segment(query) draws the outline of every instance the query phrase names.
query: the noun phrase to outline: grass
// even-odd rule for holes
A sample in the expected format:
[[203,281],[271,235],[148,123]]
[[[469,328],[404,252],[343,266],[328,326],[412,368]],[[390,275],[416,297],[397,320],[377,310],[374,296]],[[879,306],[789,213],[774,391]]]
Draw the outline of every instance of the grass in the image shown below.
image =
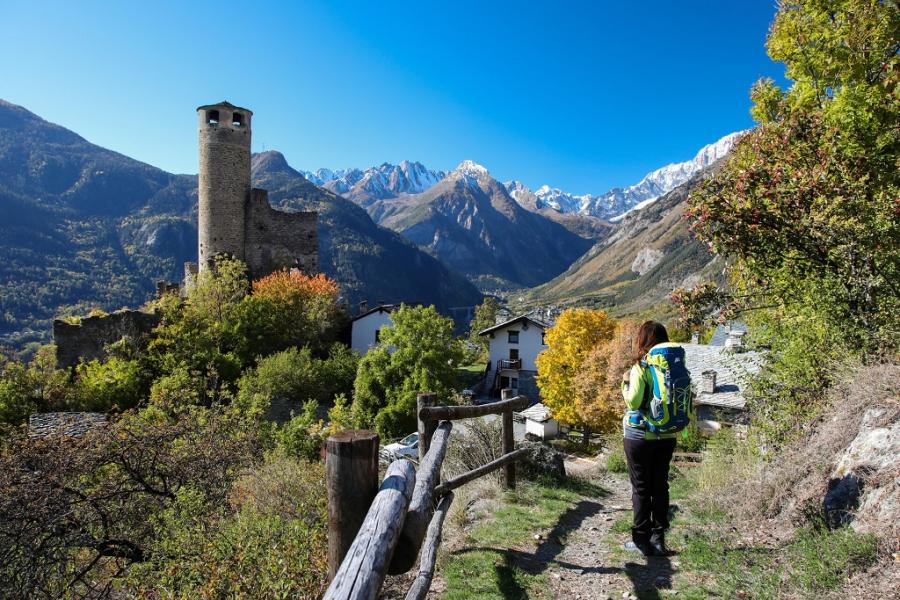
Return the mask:
[[848,527],[831,530],[810,526],[802,527],[792,541],[777,547],[747,545],[723,527],[690,527],[677,542],[683,547],[680,555],[684,569],[702,576],[703,584],[693,586],[696,593],[703,589],[708,596],[757,598],[762,600],[793,595],[800,597],[817,597],[827,592],[839,589],[847,580],[851,573],[864,569],[876,560],[877,544],[874,536],[859,534]]
[[485,363],[464,366],[457,369],[457,375],[459,383],[461,389],[471,388],[480,381],[484,371]]
[[540,592],[547,580],[547,573],[529,574],[512,563],[510,555],[500,550],[477,549],[455,555],[442,569],[442,574],[448,585],[448,589],[442,596],[442,600],[493,600],[497,599],[512,600],[547,597]]
[[674,468],[675,477],[670,486],[670,497],[684,509],[676,513],[677,520],[669,544],[679,550],[682,572],[678,577],[679,598],[705,598],[710,597],[768,599],[787,597],[815,598],[840,589],[851,574],[869,567],[877,559],[877,540],[875,536],[860,534],[849,527],[830,529],[814,522],[800,526],[789,541],[776,544],[760,544],[744,538],[735,530],[720,495],[722,490],[743,473],[753,470],[753,459],[732,435],[713,437],[702,466],[683,471]]
[[442,600],[511,600],[529,598],[546,598],[545,586],[547,579],[547,572],[531,573],[517,565],[508,549],[517,547],[531,551],[536,543],[533,537],[536,533],[544,536],[558,524],[565,513],[572,508],[586,495],[601,497],[606,494],[605,490],[593,484],[575,479],[571,479],[561,484],[520,482],[517,491],[504,493],[501,507],[470,529],[465,536],[465,549],[451,554],[440,569],[448,589],[442,596]]

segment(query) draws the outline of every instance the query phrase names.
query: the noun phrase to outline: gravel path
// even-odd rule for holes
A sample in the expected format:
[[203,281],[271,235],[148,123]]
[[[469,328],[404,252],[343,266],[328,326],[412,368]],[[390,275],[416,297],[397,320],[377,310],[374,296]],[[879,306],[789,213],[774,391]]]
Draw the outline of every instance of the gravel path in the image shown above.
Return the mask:
[[[651,600],[678,594],[671,590],[673,574],[678,566],[677,558],[647,558],[625,552],[620,546],[630,538],[630,532],[614,532],[613,527],[618,520],[630,518],[631,492],[627,476],[599,471],[595,462],[571,458],[566,463],[567,473],[588,478],[609,493],[600,497],[585,496],[564,514],[553,529],[536,533],[532,547],[507,548],[506,552],[517,566],[530,573],[547,573],[547,587],[539,597],[566,600],[621,600],[632,599]],[[382,597],[387,600],[400,600],[412,579],[410,575],[390,579]],[[430,600],[439,598],[445,585],[438,572],[428,596]],[[512,600],[521,600],[531,597],[526,590],[514,590],[506,596]]]
[[537,569],[546,569],[549,575],[550,597],[563,599],[582,600],[633,598],[660,598],[660,591],[671,588],[674,570],[677,566],[677,559],[655,557],[650,559],[628,553],[621,549],[622,544],[630,538],[630,532],[613,532],[613,525],[624,517],[630,518],[631,492],[627,477],[605,473],[594,480],[610,494],[600,498],[583,497],[579,503],[565,514],[557,525],[540,544],[532,556],[522,563],[523,568],[527,568],[529,559]]

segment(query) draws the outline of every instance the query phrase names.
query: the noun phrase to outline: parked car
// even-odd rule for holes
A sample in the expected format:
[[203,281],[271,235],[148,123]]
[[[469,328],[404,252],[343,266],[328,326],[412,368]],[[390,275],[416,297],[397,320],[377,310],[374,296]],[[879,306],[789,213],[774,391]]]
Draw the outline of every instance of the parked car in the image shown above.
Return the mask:
[[391,460],[395,460],[399,458],[405,458],[417,461],[419,456],[418,449],[419,440],[418,439],[418,433],[412,433],[398,441],[387,445],[382,448],[382,454],[386,455]]

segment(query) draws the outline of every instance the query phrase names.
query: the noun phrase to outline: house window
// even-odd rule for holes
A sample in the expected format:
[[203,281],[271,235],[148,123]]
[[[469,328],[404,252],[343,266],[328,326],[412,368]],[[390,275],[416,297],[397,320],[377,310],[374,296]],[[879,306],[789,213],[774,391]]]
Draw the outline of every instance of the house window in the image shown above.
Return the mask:
[[376,344],[380,342],[380,336],[381,328],[375,330],[375,342]]
[[519,332],[517,331],[508,331],[508,343],[515,343],[515,344],[519,343]]
[[237,127],[241,127],[243,125],[243,121],[244,117],[243,117],[242,113],[236,112],[232,114],[232,124]]
[[509,351],[509,356],[510,360],[514,361],[519,359],[519,350],[515,348],[511,348]]
[[519,383],[519,382],[518,378],[510,378],[510,387],[514,389],[518,389]]
[[542,331],[541,336],[541,345],[546,345],[545,337],[545,333],[546,332]]
[[217,125],[219,121],[219,110],[208,110],[207,113],[207,124],[213,125]]

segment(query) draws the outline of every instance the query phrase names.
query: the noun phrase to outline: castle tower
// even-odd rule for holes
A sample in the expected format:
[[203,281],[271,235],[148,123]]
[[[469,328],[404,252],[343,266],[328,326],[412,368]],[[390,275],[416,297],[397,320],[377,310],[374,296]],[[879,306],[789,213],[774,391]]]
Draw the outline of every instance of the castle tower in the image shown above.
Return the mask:
[[199,158],[198,263],[201,272],[208,268],[217,254],[225,254],[244,260],[246,207],[249,201],[251,186],[251,120],[252,112],[224,101],[217,104],[201,106],[197,109],[199,124]]

